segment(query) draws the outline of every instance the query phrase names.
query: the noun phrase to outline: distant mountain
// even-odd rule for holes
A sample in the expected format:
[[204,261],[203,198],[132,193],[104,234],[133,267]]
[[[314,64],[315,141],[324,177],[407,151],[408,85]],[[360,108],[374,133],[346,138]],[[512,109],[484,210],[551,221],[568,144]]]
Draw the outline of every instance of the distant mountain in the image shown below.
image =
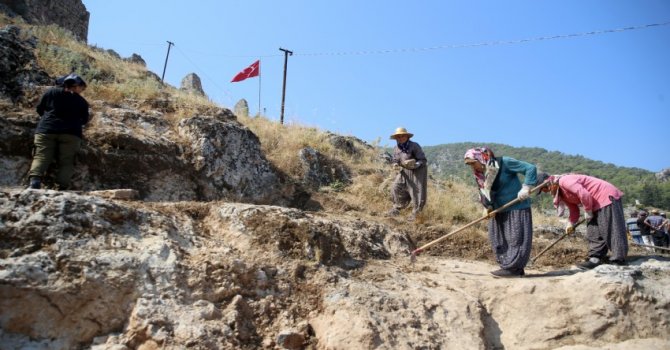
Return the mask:
[[579,155],[569,155],[559,152],[533,147],[515,147],[503,144],[462,142],[423,147],[429,162],[431,170],[434,176],[446,179],[463,179],[467,181],[472,181],[471,171],[463,162],[463,156],[467,149],[484,145],[490,147],[497,156],[507,156],[532,163],[538,166],[539,170],[552,174],[577,173],[598,177],[612,183],[626,193],[625,203],[633,203],[636,198],[646,206],[652,206],[660,208],[670,208],[670,182],[660,180],[653,172],[638,168],[620,167],[613,164],[589,159]]

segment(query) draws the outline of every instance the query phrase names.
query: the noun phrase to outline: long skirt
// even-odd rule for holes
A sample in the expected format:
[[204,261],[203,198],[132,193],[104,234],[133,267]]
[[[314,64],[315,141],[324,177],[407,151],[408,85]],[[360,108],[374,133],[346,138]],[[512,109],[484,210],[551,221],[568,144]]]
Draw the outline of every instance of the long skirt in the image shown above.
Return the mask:
[[489,221],[488,228],[489,237],[496,260],[502,269],[521,269],[525,267],[529,259],[532,246],[532,216],[530,207],[525,209],[513,210],[497,214],[494,218]]
[[611,260],[623,260],[627,257],[628,245],[626,233],[625,217],[623,211],[621,200],[614,200],[612,197],[612,203],[594,212],[594,217],[587,225],[588,257],[596,257],[602,259],[606,257],[608,249],[611,251]]

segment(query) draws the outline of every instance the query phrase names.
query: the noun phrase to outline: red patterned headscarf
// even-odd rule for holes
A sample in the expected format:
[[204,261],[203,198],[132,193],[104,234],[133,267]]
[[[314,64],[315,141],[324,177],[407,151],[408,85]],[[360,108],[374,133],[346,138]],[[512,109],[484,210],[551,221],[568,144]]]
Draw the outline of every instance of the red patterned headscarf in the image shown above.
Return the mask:
[[[477,180],[479,187],[482,188],[491,187],[486,185],[487,181],[486,180],[488,174],[493,173],[489,171],[489,167],[497,169],[499,167],[495,161],[495,157],[493,152],[489,147],[484,146],[482,147],[474,148],[467,150],[464,156],[466,163],[470,160],[474,160],[485,166],[486,172],[481,172],[473,169],[473,173]],[[492,180],[488,181],[492,184]],[[495,173],[497,174],[497,170]]]
[[484,171],[473,169],[473,173],[476,179],[479,188],[480,196],[480,201],[486,208],[492,208],[492,202],[493,200],[491,190],[494,182],[499,170],[499,165],[495,158],[492,150],[484,146],[467,150],[464,156],[465,163],[469,163],[475,161],[481,163],[484,167]]

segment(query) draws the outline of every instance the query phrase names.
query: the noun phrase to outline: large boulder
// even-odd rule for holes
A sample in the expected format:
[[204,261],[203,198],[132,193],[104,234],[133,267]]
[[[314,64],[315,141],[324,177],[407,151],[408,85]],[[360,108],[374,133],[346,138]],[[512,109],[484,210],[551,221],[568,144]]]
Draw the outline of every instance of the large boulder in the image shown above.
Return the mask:
[[[136,189],[142,199],[153,201],[198,200],[231,200],[302,207],[310,196],[298,185],[276,170],[262,154],[258,138],[247,128],[237,122],[234,115],[227,109],[213,109],[211,115],[198,115],[181,120],[177,125],[167,120],[164,113],[154,110],[143,111],[129,107],[115,107],[94,101],[93,106],[96,111],[84,133],[85,142],[77,158],[72,184],[75,189],[87,191],[126,188]],[[0,177],[0,185],[13,186],[24,184],[31,159],[32,138],[37,119],[37,115],[25,114],[14,117],[4,114],[0,118],[0,162],[5,170]],[[45,182],[48,187],[51,176],[47,176]]]
[[[77,39],[86,42],[87,38],[90,14],[81,0],[0,0],[0,4],[4,5],[5,10],[9,10],[14,14],[21,16],[27,22],[32,24],[45,25],[53,24],[68,30],[72,32]],[[0,5],[0,10],[3,9]]]
[[277,191],[280,187],[280,178],[277,173],[261,152],[260,143],[256,135],[247,128],[237,122],[234,115],[228,110],[222,110],[219,114],[212,116],[198,116],[182,120],[178,126],[178,134],[187,141],[184,158],[199,175],[202,200],[214,200],[221,197],[220,192],[229,192],[229,198],[265,203],[273,203],[280,195]]
[[303,184],[307,187],[313,190],[317,190],[323,186],[334,185],[336,188],[350,183],[351,179],[351,175],[349,169],[340,161],[325,156],[318,151],[310,147],[307,147],[302,149],[297,153],[303,169]]
[[[50,349],[143,347],[248,348],[270,347],[276,339],[284,344],[295,344],[296,340],[314,338],[305,324],[307,313],[319,311],[319,286],[372,258],[386,258],[409,249],[408,237],[382,225],[345,218],[319,216],[294,209],[230,203],[152,203],[114,201],[87,195],[47,190],[0,190],[0,343],[5,348],[39,348]],[[295,330],[286,338],[286,329]]]
[[6,99],[13,104],[30,102],[25,99],[27,89],[34,89],[34,85],[46,85],[51,83],[51,80],[46,72],[38,68],[36,57],[33,52],[36,46],[36,39],[31,37],[25,39],[19,27],[13,26],[0,27],[0,77],[0,100]]

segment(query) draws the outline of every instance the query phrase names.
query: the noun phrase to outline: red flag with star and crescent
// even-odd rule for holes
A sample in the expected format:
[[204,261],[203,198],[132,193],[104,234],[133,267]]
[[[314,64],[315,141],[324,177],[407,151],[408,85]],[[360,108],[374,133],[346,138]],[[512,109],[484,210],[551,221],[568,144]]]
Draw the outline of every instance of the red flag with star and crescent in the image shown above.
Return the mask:
[[249,66],[244,69],[235,76],[231,81],[232,82],[239,82],[245,80],[245,79],[255,77],[260,75],[260,60],[257,60],[257,61],[253,63]]

